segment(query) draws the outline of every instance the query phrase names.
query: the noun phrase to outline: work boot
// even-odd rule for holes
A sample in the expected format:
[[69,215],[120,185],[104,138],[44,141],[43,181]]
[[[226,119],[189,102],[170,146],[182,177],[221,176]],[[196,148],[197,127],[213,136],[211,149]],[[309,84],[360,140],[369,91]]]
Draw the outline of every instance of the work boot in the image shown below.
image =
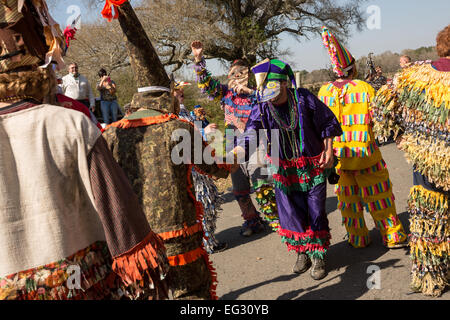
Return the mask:
[[310,270],[310,274],[311,276],[314,280],[318,280],[322,279],[326,276],[325,263],[324,259],[314,257],[310,260],[312,260],[312,266]]
[[311,265],[311,261],[307,254],[303,253],[298,253],[297,260],[294,266],[293,267],[293,272],[299,274],[301,274],[305,272],[309,269]]

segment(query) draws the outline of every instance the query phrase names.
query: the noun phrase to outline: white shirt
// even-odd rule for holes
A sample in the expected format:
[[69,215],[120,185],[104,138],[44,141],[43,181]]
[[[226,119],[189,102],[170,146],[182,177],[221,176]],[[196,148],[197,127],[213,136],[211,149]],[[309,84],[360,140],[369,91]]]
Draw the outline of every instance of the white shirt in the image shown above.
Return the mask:
[[95,105],[95,98],[93,94],[92,89],[88,81],[84,76],[80,75],[75,79],[72,74],[69,73],[61,79],[63,80],[62,86],[63,94],[73,99],[78,100],[84,100],[88,99],[91,107]]

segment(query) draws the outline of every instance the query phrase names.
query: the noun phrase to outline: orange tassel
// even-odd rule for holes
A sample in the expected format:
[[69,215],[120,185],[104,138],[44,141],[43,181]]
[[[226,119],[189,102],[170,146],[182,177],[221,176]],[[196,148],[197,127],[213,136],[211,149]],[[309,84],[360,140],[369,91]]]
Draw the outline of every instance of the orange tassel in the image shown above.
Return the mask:
[[113,263],[112,267],[113,271],[121,277],[126,284],[131,284],[143,280],[143,275],[149,268],[156,269],[160,266],[156,259],[158,258],[157,251],[164,251],[165,249],[161,239],[151,231],[140,243],[125,253],[113,258]]

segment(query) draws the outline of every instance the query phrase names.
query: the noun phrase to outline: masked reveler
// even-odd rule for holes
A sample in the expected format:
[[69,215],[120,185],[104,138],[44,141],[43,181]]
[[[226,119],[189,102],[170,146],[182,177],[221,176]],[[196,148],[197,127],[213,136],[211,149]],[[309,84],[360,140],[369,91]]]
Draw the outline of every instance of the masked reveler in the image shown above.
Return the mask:
[[[139,198],[151,227],[164,241],[170,265],[169,284],[174,299],[216,299],[216,274],[202,243],[205,236],[202,226],[202,221],[204,213],[202,204],[196,200],[192,179],[192,167],[200,172],[222,178],[226,178],[231,168],[227,165],[216,164],[212,155],[213,150],[204,142],[199,132],[190,122],[180,119],[177,115],[180,110],[179,103],[174,94],[174,81],[170,81],[156,52],[128,0],[118,7],[118,19],[127,40],[126,44],[134,74],[138,87],[138,93],[134,94],[131,104],[132,113],[123,119],[110,125],[104,132],[104,136],[114,157],[125,172]],[[209,155],[212,164],[206,164],[202,155]],[[201,150],[196,154],[197,149]]]
[[364,207],[370,213],[382,235],[384,245],[391,249],[407,246],[407,236],[397,215],[395,205],[389,173],[375,140],[372,128],[372,120],[369,108],[371,99],[375,97],[375,91],[368,83],[355,79],[357,75],[355,60],[348,50],[329,32],[327,28],[323,27],[323,42],[328,50],[333,66],[333,70],[337,76],[337,80],[323,85],[318,94],[321,101],[325,103],[334,113],[342,126],[343,134],[335,138],[333,145],[335,154],[339,160],[337,170],[340,177],[335,189],[338,199],[338,206],[342,214],[342,221],[347,231],[349,244],[356,248],[366,247],[370,242],[369,233],[364,220]]
[[[196,200],[202,203],[204,212],[202,221],[205,234],[203,243],[208,253],[220,252],[226,249],[227,245],[226,243],[218,241],[215,236],[216,225],[218,214],[224,201],[217,188],[212,178],[207,175],[202,174],[194,168],[192,170],[192,177],[194,185]],[[195,125],[202,135],[204,140],[208,142],[208,134],[212,129],[216,128],[216,124],[210,124],[205,115],[204,109],[199,106],[195,106],[193,111],[189,112],[184,105],[184,87],[191,84],[186,82],[176,82],[174,94],[180,104],[179,117]]]
[[[238,136],[243,133],[249,116],[256,101],[255,90],[248,88],[249,69],[245,61],[237,60],[231,65],[228,76],[229,81],[227,85],[221,84],[218,80],[214,79],[206,68],[206,62],[203,56],[203,47],[201,42],[196,41],[191,44],[195,61],[194,68],[197,75],[198,86],[202,92],[207,94],[210,99],[221,103],[225,116],[226,132],[233,132],[230,136],[226,133],[226,150],[232,150],[235,145],[235,132]],[[264,160],[264,149],[257,149],[247,162],[243,163],[240,169],[231,175],[233,192],[242,212],[242,216],[245,221],[241,230],[242,235],[249,236],[265,229],[259,214],[250,197],[250,179],[256,194],[256,199],[259,204],[265,220],[274,230],[278,230],[279,224],[272,178],[267,173],[267,164]]]
[[[313,279],[318,280],[326,276],[325,257],[331,238],[326,211],[326,181],[333,168],[334,162],[332,143],[333,137],[343,134],[334,114],[307,89],[297,88],[294,75],[290,66],[282,61],[266,59],[252,68],[256,78],[258,93],[258,104],[253,108],[248,120],[245,134],[238,139],[238,145],[234,150],[238,155],[251,152],[251,146],[255,144],[262,129],[266,130],[268,144],[267,153],[274,170],[275,192],[280,224],[279,233],[289,250],[295,250],[299,255],[292,271],[298,273],[304,273],[311,267],[310,273]],[[288,81],[292,83],[293,89],[287,89]]]
[[413,163],[413,183],[408,202],[408,209],[410,216],[410,236],[409,241],[412,264],[412,277],[411,288],[426,295],[439,296],[449,284],[450,246],[449,208],[450,186],[450,31],[450,24],[438,34],[436,49],[440,59],[432,62],[418,62],[407,67],[397,74],[393,84],[380,89],[373,104],[374,118],[376,122],[376,134],[387,137],[393,130],[398,137],[399,148],[404,151],[408,162]]
[[58,25],[50,16],[45,1],[33,0],[9,0],[0,2],[0,38],[2,45],[0,56],[0,217],[0,299],[29,299],[48,300],[71,299],[120,299],[124,294],[130,298],[155,299],[168,297],[167,280],[168,262],[162,241],[151,229],[127,178],[110,153],[99,129],[83,113],[50,104],[55,101],[56,81],[53,64],[63,69],[64,39]]

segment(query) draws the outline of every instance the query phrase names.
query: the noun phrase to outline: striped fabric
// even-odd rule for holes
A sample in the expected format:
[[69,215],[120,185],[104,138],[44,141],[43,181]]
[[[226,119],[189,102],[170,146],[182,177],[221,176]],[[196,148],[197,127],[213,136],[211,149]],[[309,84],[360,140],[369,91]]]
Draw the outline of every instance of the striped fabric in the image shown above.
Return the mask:
[[390,207],[394,204],[395,197],[393,194],[391,197],[375,201],[376,202],[373,202],[365,204],[365,206],[366,210],[372,212],[386,209]]
[[355,125],[369,125],[371,122],[371,118],[369,114],[354,114],[352,115],[342,115],[342,125],[346,126]]
[[354,93],[346,94],[344,97],[344,102],[345,104],[356,103],[365,103],[365,102],[369,103],[370,101],[370,96],[365,92],[358,92]]
[[360,217],[361,218],[358,218],[342,217],[342,224],[348,227],[352,227],[356,229],[364,228],[365,226],[364,218]]
[[334,152],[336,156],[341,158],[366,157],[370,157],[378,148],[375,143],[374,143],[367,147],[350,147],[334,148]]
[[323,103],[329,107],[331,107],[335,105],[335,97],[324,96],[320,96],[319,98]]
[[350,209],[354,212],[360,212],[364,210],[364,208],[361,202],[353,203],[347,203],[342,201],[338,201],[338,206],[336,207],[341,210]]
[[392,185],[390,180],[386,180],[388,181],[380,182],[373,186],[363,187],[360,189],[361,195],[362,196],[366,197],[368,196],[372,196],[389,191]]
[[335,37],[324,25],[322,28],[322,37],[323,43],[328,50],[329,55],[333,66],[333,71],[339,76],[344,76],[344,70],[352,64],[355,60],[351,54]]
[[392,228],[396,226],[396,225],[400,223],[398,216],[391,216],[387,218],[382,220],[375,221],[376,226],[378,229],[383,231],[389,229],[387,228]]
[[344,131],[342,135],[338,137],[335,137],[334,141],[337,142],[349,142],[353,141],[358,142],[367,142],[369,137],[369,135],[367,131]]
[[349,242],[353,244],[356,247],[364,247],[368,245],[370,241],[369,238],[369,236],[365,236],[349,235]]

